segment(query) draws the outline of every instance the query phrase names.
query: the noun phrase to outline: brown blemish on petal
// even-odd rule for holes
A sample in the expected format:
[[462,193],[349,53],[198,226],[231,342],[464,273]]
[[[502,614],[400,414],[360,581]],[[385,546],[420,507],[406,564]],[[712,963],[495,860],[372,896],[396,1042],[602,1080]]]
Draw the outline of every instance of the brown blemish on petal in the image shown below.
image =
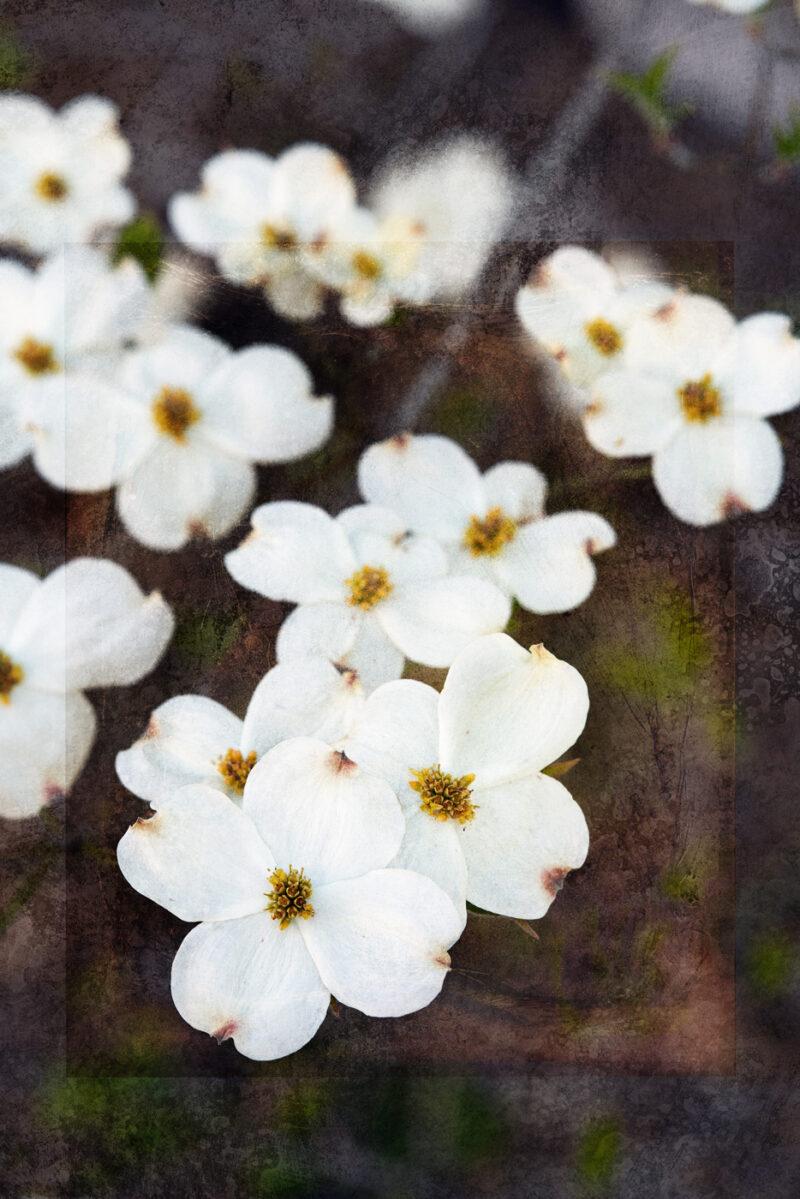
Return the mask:
[[330,760],[335,773],[345,772],[350,773],[356,771],[358,768],[356,763],[350,759],[344,751],[334,751]]
[[161,811],[155,811],[152,815],[144,817],[139,817],[130,828],[138,831],[148,833],[154,831],[158,824],[161,816]]
[[730,519],[747,513],[752,510],[743,500],[734,493],[730,492],[724,496],[721,505],[721,512],[723,519]]
[[207,527],[200,521],[190,521],[187,527],[187,531],[191,538],[202,539],[210,539],[211,535]]
[[560,867],[554,867],[547,870],[543,871],[541,878],[542,885],[551,897],[555,898],[557,894],[562,888],[566,877],[570,873],[570,868]]
[[65,792],[60,786],[54,783],[47,783],[44,788],[44,802],[47,806],[65,798]]
[[160,731],[160,726],[154,714],[150,719],[150,720],[143,736],[142,740],[152,739],[158,736]]
[[675,300],[670,300],[655,311],[653,315],[657,319],[667,323],[673,319],[677,311],[677,305]]
[[351,669],[346,669],[341,672],[343,677],[344,682],[347,687],[354,687],[359,684],[359,674],[357,670],[349,668]]
[[434,958],[433,961],[444,969],[449,970],[451,966],[451,960],[449,955],[445,950],[441,950]]
[[215,1032],[210,1035],[220,1044],[234,1035],[237,1030],[238,1026],[236,1022],[232,1020],[224,1024]]
[[567,354],[566,350],[562,347],[555,351],[553,354],[554,359],[558,362],[562,362],[567,359]]
[[555,656],[543,646],[543,642],[529,647],[529,651],[532,658],[540,662],[553,661],[555,660]]
[[403,432],[389,439],[388,444],[395,449],[401,451],[406,449],[411,439],[412,434],[408,432]]
[[600,414],[604,411],[604,405],[598,400],[594,400],[587,404],[584,410],[584,415],[596,416]]

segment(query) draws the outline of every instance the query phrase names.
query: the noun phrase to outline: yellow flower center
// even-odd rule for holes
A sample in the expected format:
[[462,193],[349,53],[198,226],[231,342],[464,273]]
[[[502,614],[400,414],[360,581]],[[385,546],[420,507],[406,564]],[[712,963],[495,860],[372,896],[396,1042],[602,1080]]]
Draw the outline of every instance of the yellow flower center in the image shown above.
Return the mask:
[[362,278],[369,281],[373,281],[380,277],[382,270],[379,260],[373,255],[363,250],[359,250],[352,256],[352,265],[357,274]]
[[597,350],[604,356],[612,356],[621,350],[623,342],[622,335],[613,324],[602,318],[597,318],[587,324],[585,328],[586,335]]
[[152,410],[153,420],[160,431],[180,442],[184,442],[186,430],[200,419],[201,414],[195,406],[191,395],[184,389],[164,386],[153,401]]
[[2,651],[0,651],[0,702],[9,705],[11,692],[23,679],[24,675],[21,667]]
[[46,172],[39,177],[34,186],[34,191],[40,198],[50,202],[58,202],[64,199],[70,190],[63,176],[53,172]]
[[261,242],[265,248],[288,252],[297,248],[298,244],[296,236],[292,230],[267,223],[261,227]]
[[244,757],[240,750],[229,748],[224,756],[218,759],[217,769],[227,786],[241,794],[243,793],[245,784],[250,772],[256,763],[258,757],[254,751]]
[[350,588],[350,595],[347,600],[348,604],[358,607],[365,611],[372,608],[391,593],[393,586],[385,569],[380,567],[364,566],[345,581],[345,585]]
[[697,381],[688,383],[678,390],[678,394],[684,414],[690,422],[705,423],[709,420],[721,415],[721,397],[718,389],[712,385],[711,375],[707,374]]
[[476,516],[471,518],[464,535],[464,544],[474,558],[485,555],[497,556],[506,544],[513,540],[516,535],[517,523],[507,515],[501,507],[497,506],[490,509],[482,519]]
[[30,375],[36,376],[57,372],[61,369],[54,355],[53,348],[50,344],[41,343],[30,337],[26,337],[14,352],[14,356]]
[[311,883],[304,875],[303,869],[297,871],[290,865],[288,872],[277,867],[268,877],[272,890],[265,895],[269,901],[265,910],[270,913],[273,920],[280,920],[280,930],[287,928],[292,920],[299,917],[305,920],[314,915],[314,908],[309,902],[313,889]]
[[409,782],[409,787],[421,796],[420,808],[439,821],[443,822],[449,819],[457,820],[461,825],[473,820],[477,807],[471,801],[470,785],[474,782],[475,774],[469,774],[456,779],[441,771],[441,765],[437,764],[421,771],[411,770],[414,779]]

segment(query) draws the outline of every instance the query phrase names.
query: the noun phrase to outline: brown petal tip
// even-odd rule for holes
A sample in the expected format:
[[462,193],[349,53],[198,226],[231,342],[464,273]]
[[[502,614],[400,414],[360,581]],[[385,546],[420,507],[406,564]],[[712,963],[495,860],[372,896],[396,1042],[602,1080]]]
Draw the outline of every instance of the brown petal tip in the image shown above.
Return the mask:
[[235,1021],[231,1020],[222,1025],[218,1030],[211,1034],[214,1039],[220,1044],[234,1035],[238,1027]]
[[350,759],[344,751],[334,751],[331,757],[331,763],[335,773],[339,773],[344,772],[348,773],[355,772],[358,768],[356,763]]
[[570,868],[560,867],[553,867],[543,872],[541,878],[542,885],[549,895],[555,898],[557,894],[562,888],[566,877],[570,873]]

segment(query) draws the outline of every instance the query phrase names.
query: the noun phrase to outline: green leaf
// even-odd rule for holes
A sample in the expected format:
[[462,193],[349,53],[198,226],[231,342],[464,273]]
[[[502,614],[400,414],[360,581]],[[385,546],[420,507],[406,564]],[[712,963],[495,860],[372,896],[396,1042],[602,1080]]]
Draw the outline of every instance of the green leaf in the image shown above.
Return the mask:
[[752,988],[761,999],[777,999],[784,995],[789,989],[796,966],[796,949],[789,937],[782,930],[764,934],[757,938],[751,947],[747,956],[745,967],[748,980]]
[[585,1127],[580,1136],[577,1147],[577,1172],[581,1180],[588,1189],[595,1192],[609,1192],[620,1156],[622,1139],[618,1120],[614,1117],[603,1117],[592,1121]]
[[142,213],[122,230],[116,247],[112,256],[112,262],[117,263],[127,257],[133,258],[141,265],[150,281],[154,281],[160,269],[163,252],[163,235],[159,221],[153,214]]
[[565,760],[554,763],[549,766],[544,768],[541,773],[554,778],[559,778],[563,776],[573,769],[582,759],[579,758],[569,760]]
[[788,114],[787,123],[783,126],[773,126],[772,132],[776,156],[780,163],[786,166],[792,167],[800,164],[800,105],[793,105]]
[[22,46],[12,32],[0,27],[0,90],[15,89],[23,88],[29,81],[33,73],[33,58]]
[[669,135],[682,120],[693,110],[693,106],[686,102],[674,105],[667,99],[667,93],[670,69],[677,53],[677,47],[670,47],[664,51],[641,73],[618,71],[608,73],[608,85],[635,109],[653,133],[662,137]]

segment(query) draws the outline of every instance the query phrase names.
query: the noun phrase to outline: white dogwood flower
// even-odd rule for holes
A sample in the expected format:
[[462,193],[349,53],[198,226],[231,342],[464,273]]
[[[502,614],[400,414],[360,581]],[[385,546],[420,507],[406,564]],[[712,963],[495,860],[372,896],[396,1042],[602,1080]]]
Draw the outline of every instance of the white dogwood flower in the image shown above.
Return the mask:
[[723,11],[735,14],[749,14],[765,7],[771,0],[688,0],[688,2],[697,6],[706,6],[715,7]]
[[585,432],[593,447],[610,456],[653,456],[653,481],[664,503],[679,519],[702,527],[743,511],[759,511],[771,505],[781,485],[783,458],[779,439],[764,417],[785,412],[800,404],[800,340],[792,336],[790,319],[777,313],[760,313],[737,324],[724,307],[706,296],[678,295],[668,307],[632,326],[621,369],[606,372],[595,381],[584,417]]
[[64,486],[63,475],[54,463],[45,430],[38,425],[39,418],[63,428],[66,410],[74,404],[89,404],[97,414],[113,399],[114,389],[109,380],[117,367],[125,342],[135,337],[152,300],[143,269],[129,258],[113,268],[99,251],[85,246],[67,249],[44,260],[35,271],[10,260],[0,260],[0,468],[11,466],[32,452],[37,470],[55,486]]
[[348,734],[363,706],[366,695],[355,670],[340,670],[322,657],[277,665],[263,677],[253,694],[243,721],[218,702],[201,695],[181,695],[168,700],[153,712],[145,733],[132,747],[117,754],[116,772],[125,786],[156,809],[169,803],[182,786],[197,782],[216,789],[240,805],[245,783],[256,761],[277,744],[296,736],[310,736],[332,743]]
[[485,910],[526,919],[544,916],[567,873],[583,864],[588,850],[588,829],[580,808],[560,782],[540,772],[573,744],[584,727],[589,704],[586,686],[579,672],[538,645],[527,652],[504,633],[478,638],[456,656],[441,692],[411,679],[389,683],[372,693],[341,749],[391,784],[405,809],[406,829],[401,849],[392,865],[421,872],[437,882],[461,909],[465,899]]
[[452,571],[476,574],[491,581],[529,610],[540,614],[566,611],[583,602],[593,590],[596,574],[591,555],[614,546],[616,539],[613,528],[597,513],[577,511],[545,516],[544,506],[547,484],[543,475],[530,464],[519,462],[499,463],[482,475],[471,458],[454,441],[441,436],[404,434],[367,448],[358,466],[359,487],[365,499],[395,512],[410,530],[437,538],[448,552]]
[[47,446],[46,471],[41,464],[44,456],[40,438],[38,461],[45,476],[70,490],[103,490],[118,483],[117,508],[125,528],[139,541],[154,549],[177,550],[196,534],[220,538],[236,524],[252,501],[256,479],[253,464],[293,461],[319,447],[331,433],[334,401],[313,396],[310,373],[292,351],[276,346],[254,346],[235,352],[220,340],[193,327],[176,325],[155,345],[127,353],[114,380],[113,395],[100,411],[92,394],[72,394],[64,420],[42,412],[37,419]]
[[401,675],[405,658],[430,666],[448,666],[457,652],[474,637],[504,628],[510,613],[510,602],[493,583],[467,576],[448,576],[446,554],[434,539],[407,534],[407,525],[393,513],[372,504],[348,508],[334,519],[321,509],[305,503],[287,501],[262,505],[252,513],[253,530],[239,548],[226,555],[226,564],[235,581],[271,599],[288,601],[299,605],[282,626],[276,646],[279,662],[320,653],[358,671],[368,689]]
[[375,1017],[400,1016],[426,1006],[438,995],[451,962],[447,951],[463,930],[464,920],[445,893],[428,878],[412,871],[385,869],[401,842],[405,822],[391,787],[321,741],[296,737],[269,750],[248,774],[241,810],[216,790],[198,784],[185,787],[151,818],[135,822],[117,847],[120,869],[131,885],[181,919],[201,922],[184,939],[172,967],[172,996],[179,1013],[191,1025],[221,1040],[232,1038],[240,1053],[260,1061],[291,1054],[309,1041],[323,1021],[332,994],[343,1003]]
[[399,20],[415,32],[431,35],[439,33],[460,21],[476,15],[484,9],[486,0],[371,0],[395,11]]
[[197,252],[213,257],[222,274],[235,283],[263,287],[272,306],[289,319],[308,320],[320,314],[324,292],[319,282],[308,273],[306,260],[321,252],[336,222],[355,203],[355,189],[346,165],[331,149],[314,143],[298,143],[274,159],[254,150],[228,150],[210,159],[203,168],[200,191],[175,195],[169,205],[169,219],[179,238]]
[[35,255],[46,254],[66,245],[87,244],[98,231],[119,226],[131,219],[137,207],[133,196],[120,182],[128,170],[131,156],[129,145],[117,129],[118,109],[109,99],[88,95],[71,101],[57,113],[37,97],[12,93],[0,97],[0,242],[10,242]]
[[95,718],[91,705],[82,693],[85,688],[132,684],[152,669],[162,654],[173,630],[172,612],[157,592],[146,597],[125,569],[108,560],[74,559],[41,580],[27,570],[0,564],[0,815],[9,818],[28,818],[71,787],[87,758],[95,736]]
[[563,246],[542,261],[527,284],[518,291],[516,299],[517,315],[528,333],[553,357],[569,380],[578,387],[588,384],[600,373],[614,367],[623,353],[629,328],[638,316],[668,304],[673,295],[672,288],[648,278],[623,283],[612,267],[597,254],[577,246]]

